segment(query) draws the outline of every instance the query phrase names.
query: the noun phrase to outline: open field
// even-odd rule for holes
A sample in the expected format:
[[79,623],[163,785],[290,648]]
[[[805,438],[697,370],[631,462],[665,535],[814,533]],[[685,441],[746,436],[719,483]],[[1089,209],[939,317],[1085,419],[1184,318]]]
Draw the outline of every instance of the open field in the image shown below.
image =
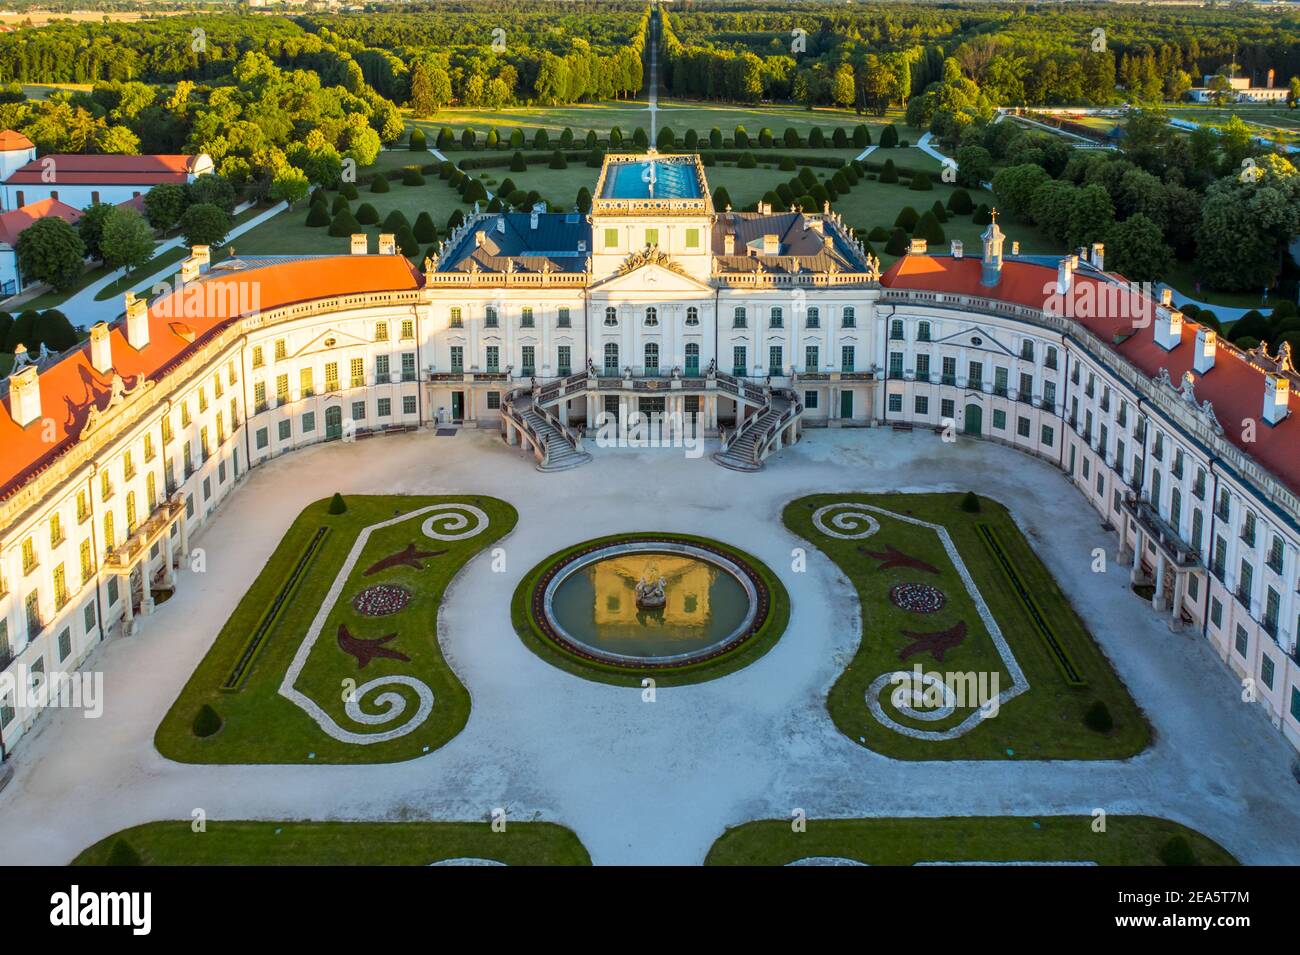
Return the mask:
[[1210,838],[1172,821],[1148,816],[1108,816],[1104,832],[1094,832],[1092,816],[898,818],[809,820],[806,832],[794,833],[788,819],[757,821],[730,828],[712,845],[706,860],[706,865],[785,865],[800,859],[821,857],[844,858],[871,865],[912,865],[924,862],[1069,862],[1108,865],[1161,865],[1161,851],[1172,838],[1181,837],[1190,848],[1196,865],[1235,865],[1235,858]]
[[205,832],[193,833],[190,821],[153,822],[113,834],[82,852],[72,863],[78,866],[108,865],[115,845],[121,840],[135,850],[143,865],[426,865],[444,860],[486,859],[508,865],[590,865],[590,857],[575,834],[564,826],[543,822],[513,822],[503,831],[495,833],[487,822],[296,822],[212,821]]

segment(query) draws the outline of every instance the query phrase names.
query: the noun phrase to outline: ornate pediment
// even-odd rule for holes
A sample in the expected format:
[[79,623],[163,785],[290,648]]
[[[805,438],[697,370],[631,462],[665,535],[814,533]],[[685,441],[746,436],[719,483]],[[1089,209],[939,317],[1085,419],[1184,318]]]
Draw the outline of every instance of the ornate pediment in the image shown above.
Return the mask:
[[688,274],[671,257],[668,253],[663,251],[656,246],[648,246],[639,251],[635,251],[627,257],[617,270],[617,275],[625,275],[647,265],[657,265],[682,275]]
[[113,418],[128,407],[141,400],[144,395],[152,389],[154,382],[137,375],[131,387],[127,388],[121,376],[114,373],[111,378],[109,400],[102,409],[92,402],[87,412],[85,422],[78,436],[78,440],[84,440],[99,431]]
[[293,353],[291,357],[295,358],[307,354],[325,351],[345,346],[368,345],[367,341],[353,334],[340,332],[336,329],[330,328],[320,333],[304,346]]

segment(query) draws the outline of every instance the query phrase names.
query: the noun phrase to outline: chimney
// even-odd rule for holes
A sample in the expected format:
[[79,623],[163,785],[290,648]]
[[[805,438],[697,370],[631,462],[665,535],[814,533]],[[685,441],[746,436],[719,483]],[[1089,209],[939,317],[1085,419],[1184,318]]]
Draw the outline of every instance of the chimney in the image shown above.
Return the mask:
[[378,238],[378,254],[383,255],[392,255],[396,254],[396,246],[395,235],[390,233],[381,233]]
[[504,215],[499,215],[496,220],[496,231],[500,234],[504,234],[506,224]]
[[1093,243],[1091,247],[1091,265],[1098,271],[1104,271],[1104,243]]
[[1014,256],[1020,256],[1020,242],[1017,240],[1013,240],[1011,246],[1011,254]]
[[200,265],[198,261],[191,256],[183,261],[181,265],[180,276],[182,284],[187,284],[198,279],[200,274]]
[[1166,308],[1172,307],[1172,289],[1168,287],[1165,287],[1160,290],[1159,304]]
[[366,233],[355,233],[351,235],[351,255],[364,255],[368,254],[368,237]]
[[1289,381],[1284,375],[1271,373],[1266,375],[1263,415],[1265,421],[1271,425],[1276,425],[1288,415]]
[[778,255],[780,251],[780,237],[776,234],[764,234],[763,239],[763,255]]
[[125,295],[126,313],[126,335],[128,343],[139,352],[149,344],[149,329],[148,304],[146,300],[138,298],[133,293],[128,291]]
[[1155,325],[1155,339],[1157,344],[1168,352],[1180,344],[1182,331],[1183,317],[1181,312],[1162,308],[1157,310]]
[[927,254],[928,248],[928,244],[926,239],[921,239],[913,238],[910,242],[908,254],[915,255],[922,255]]
[[535,209],[530,214],[530,230],[537,230],[539,221],[539,212]]
[[1074,270],[1074,261],[1072,257],[1065,257],[1059,262],[1056,286],[1057,294],[1062,295],[1068,294],[1071,290]]
[[727,233],[724,237],[724,254],[729,255],[735,255],[735,238],[734,233]]
[[195,245],[191,247],[191,258],[198,262],[200,273],[206,273],[210,265],[210,247],[207,245]]
[[963,240],[955,239],[951,241],[951,254],[953,258],[961,260],[964,256]]
[[108,324],[100,322],[90,328],[90,355],[93,368],[100,374],[107,374],[112,368],[111,346]]
[[1201,325],[1197,332],[1195,344],[1194,369],[1196,373],[1202,375],[1209,371],[1214,366],[1217,347],[1217,333]]
[[11,416],[20,427],[25,427],[41,417],[41,411],[38,374],[36,366],[28,365],[9,376],[10,410]]

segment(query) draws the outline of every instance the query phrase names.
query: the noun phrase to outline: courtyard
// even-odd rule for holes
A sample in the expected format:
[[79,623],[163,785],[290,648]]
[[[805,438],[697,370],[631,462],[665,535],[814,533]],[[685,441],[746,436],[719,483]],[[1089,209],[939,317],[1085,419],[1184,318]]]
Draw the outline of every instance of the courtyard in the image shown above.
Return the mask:
[[[1186,826],[1201,861],[1292,863],[1300,822],[1290,771],[1293,753],[1256,708],[1241,703],[1235,683],[1197,632],[1176,633],[1129,590],[1127,567],[1093,573],[1094,548],[1113,555],[1114,538],[1053,467],[992,443],[964,440],[948,445],[927,432],[815,430],[756,474],[742,476],[668,449],[600,450],[583,469],[543,475],[492,431],[424,432],[309,448],[256,469],[196,541],[207,567],[149,617],[138,636],[106,643],[86,665],[105,673],[107,701],[102,719],[52,711],[29,739],[0,816],[0,839],[11,863],[65,863],[121,830],[149,823],[207,817],[215,841],[223,820],[439,823],[553,823],[577,837],[492,853],[475,839],[429,840],[400,860],[491,856],[506,861],[561,860],[638,864],[727,861],[715,843],[734,827],[805,813],[810,822],[805,856],[850,855],[868,861],[1042,860],[1149,861],[1160,840]],[[436,609],[436,646],[417,662],[421,675],[441,667],[469,694],[465,726],[426,752],[388,754],[389,762],[338,754],[343,744],[324,731],[299,736],[321,754],[176,762],[155,749],[155,734],[220,635],[299,517],[337,491],[373,504],[387,518],[451,499],[495,502],[491,515],[518,513],[518,522],[451,555]],[[1068,641],[1070,657],[1105,694],[1115,719],[1114,735],[1093,751],[1034,753],[1032,727],[1008,728],[1016,753],[892,751],[875,737],[860,742],[845,731],[846,718],[866,727],[872,715],[837,713],[832,692],[863,648],[861,585],[836,567],[830,538],[791,528],[787,508],[812,495],[881,505],[878,496],[971,490],[979,492],[986,517],[1001,505],[1087,630]],[[679,686],[621,685],[578,677],[534,652],[515,632],[510,599],[528,571],[564,549],[606,535],[647,533],[706,536],[769,567],[789,594],[789,623],[771,646],[720,678]],[[1065,836],[1018,845],[1014,818],[1000,852],[945,836],[940,859],[897,847],[933,818],[937,833],[957,817],[1093,817],[1097,810],[1142,832],[1139,848],[1087,847],[1092,830],[1080,822]],[[1032,665],[1026,651],[1040,635],[1007,632],[1032,689],[1004,702],[1004,719],[1032,705],[1052,661]],[[728,834],[737,860],[792,861],[790,846],[744,847]],[[831,853],[816,821],[834,819],[865,830]],[[884,532],[859,544],[877,552],[887,544],[929,563],[937,554]],[[136,848],[164,862],[167,839],[149,837]],[[982,593],[998,571],[991,562],[972,571]],[[208,740],[223,746],[238,742],[236,720]],[[994,617],[1007,629],[1003,599],[989,594]],[[943,593],[964,608],[955,583],[943,577]],[[259,659],[283,669],[284,646]],[[319,674],[320,702],[339,673]],[[1018,548],[1005,523],[998,529],[1004,548]],[[1151,733],[1121,737],[1145,720]],[[957,536],[964,560],[976,552]],[[270,838],[256,825],[249,843]]]

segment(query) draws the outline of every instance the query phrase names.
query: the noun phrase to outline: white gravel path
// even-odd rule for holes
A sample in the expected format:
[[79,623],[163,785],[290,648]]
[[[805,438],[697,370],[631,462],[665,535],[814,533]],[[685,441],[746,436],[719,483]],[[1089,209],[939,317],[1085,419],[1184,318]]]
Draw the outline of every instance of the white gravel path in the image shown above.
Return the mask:
[[[573,827],[598,863],[698,863],[725,827],[802,808],[811,816],[1090,813],[1152,813],[1192,825],[1250,863],[1300,863],[1300,801],[1288,768],[1295,755],[1257,708],[1240,703],[1235,681],[1198,634],[1170,634],[1163,619],[1127,591],[1126,569],[1089,573],[1092,547],[1115,548],[1095,515],[1052,467],[994,444],[878,430],[813,431],[755,475],[741,475],[669,450],[599,450],[584,468],[544,476],[491,432],[467,431],[452,439],[422,433],[310,448],[257,468],[195,543],[208,553],[206,575],[182,574],[178,593],[145,622],[141,635],[104,644],[89,663],[104,672],[108,704],[101,720],[53,712],[20,749],[14,780],[0,797],[0,864],[67,862],[87,845],[121,828],[151,820],[186,818],[199,806],[212,818],[483,819],[499,805],[515,820],[543,818]],[[868,752],[840,735],[825,712],[825,695],[859,640],[858,606],[849,585],[817,550],[809,547],[807,573],[791,573],[790,550],[800,543],[781,527],[780,512],[787,500],[817,491],[962,489],[970,486],[1008,503],[1154,723],[1155,743],[1145,754],[1124,762],[900,762]],[[492,573],[487,554],[473,560],[448,590],[439,630],[449,661],[473,697],[467,728],[440,751],[407,763],[376,766],[194,766],[167,762],[152,747],[154,728],[301,507],[338,489],[348,493],[484,493],[507,499],[521,511],[519,525],[505,541],[507,573]],[[772,652],[740,672],[704,685],[659,690],[657,703],[642,703],[640,691],[590,683],[550,667],[525,649],[509,626],[509,599],[521,575],[543,556],[587,537],[634,529],[706,533],[753,553],[781,575],[793,598],[790,628]]]

